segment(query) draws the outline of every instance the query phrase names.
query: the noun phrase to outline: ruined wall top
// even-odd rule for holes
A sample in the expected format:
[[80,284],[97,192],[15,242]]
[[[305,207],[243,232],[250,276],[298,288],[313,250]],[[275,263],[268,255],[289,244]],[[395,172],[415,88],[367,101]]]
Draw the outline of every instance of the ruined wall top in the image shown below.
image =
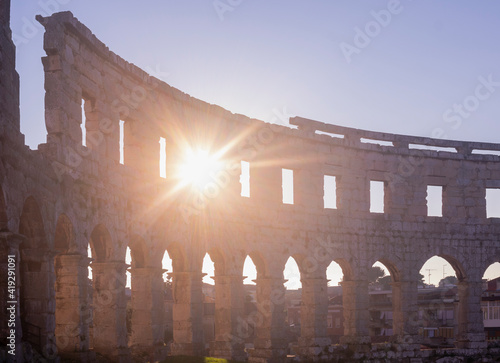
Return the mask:
[[19,77],[15,69],[15,47],[12,38],[12,33],[10,27],[10,0],[0,0],[0,78],[3,82],[0,82],[0,93],[2,96],[0,99],[0,127],[4,133],[9,133],[8,141],[19,141],[24,142],[24,138],[19,134],[20,128],[19,95]]
[[0,24],[7,28],[10,26],[10,0],[0,0]]
[[[487,218],[485,196],[488,188],[500,188],[500,144],[455,141],[368,131],[333,125],[292,116],[290,126],[274,125],[236,114],[194,98],[172,87],[124,60],[111,51],[68,11],[38,19],[46,29],[44,47],[47,55],[43,60],[45,72],[45,119],[48,133],[47,144],[39,149],[45,155],[63,165],[64,174],[94,187],[95,180],[113,180],[114,185],[102,184],[109,194],[120,192],[119,198],[135,199],[138,204],[147,205],[149,200],[168,189],[174,206],[184,203],[193,204],[175,185],[175,168],[183,158],[186,145],[210,148],[212,152],[224,149],[225,162],[236,167],[219,176],[217,189],[207,192],[206,204],[212,209],[209,217],[244,222],[249,220],[264,224],[271,218],[278,228],[289,228],[288,220],[300,220],[295,228],[329,231],[355,222],[371,223],[365,230],[381,230],[381,221],[394,224],[385,229],[418,229],[418,222],[426,220],[444,230],[460,230],[465,223],[492,225],[490,231],[496,231],[496,218]],[[427,189],[430,185],[442,187],[442,217],[435,218],[427,214]],[[370,186],[372,181],[384,184],[384,213],[371,213],[370,208]],[[324,206],[324,176],[336,177],[337,206],[333,210]],[[282,169],[293,171],[293,205],[283,203]],[[240,195],[240,165],[243,160],[250,164],[250,196],[245,198]],[[159,177],[159,142],[164,139],[166,159],[166,178]],[[155,185],[156,190],[144,188],[142,193],[132,193],[118,186],[134,184]],[[87,146],[82,147],[82,102],[84,110]],[[123,165],[120,164],[120,123],[123,127]],[[262,209],[275,212],[280,217],[259,216]],[[416,223],[403,226],[402,220]],[[279,213],[289,213],[288,219]]]
[[[426,156],[459,159],[473,158],[471,160],[500,160],[497,155],[500,150],[500,144],[456,141],[369,131],[334,125],[306,119],[301,117],[295,117],[290,120],[290,124],[298,127],[298,131],[284,126],[273,126],[273,131],[293,137],[306,138],[322,143],[331,143],[350,148],[358,148],[368,150],[377,150],[389,153],[411,154],[413,149],[421,149],[417,152]],[[117,74],[116,80],[125,84],[127,79],[142,87],[146,87],[148,92],[160,93],[172,100],[180,103],[190,108],[199,110],[240,125],[240,127],[260,127],[264,122],[233,113],[219,106],[210,104],[192,97],[149,74],[114,53],[103,43],[84,25],[75,18],[71,12],[61,12],[45,18],[39,15],[37,19],[46,29],[44,47],[49,57],[55,55],[63,56],[56,63],[63,61],[70,51],[71,43],[62,34],[66,31],[79,40],[89,50],[99,57],[99,62],[109,64]],[[93,82],[102,81],[101,76],[96,76]],[[80,66],[77,58],[71,66]],[[72,54],[71,59],[68,63],[73,63]],[[97,69],[103,75],[104,71]],[[85,76],[91,79],[91,74]],[[83,93],[89,93],[87,88]],[[73,53],[81,49],[77,48]],[[123,115],[117,114],[118,118]],[[83,69],[79,72],[84,73]]]

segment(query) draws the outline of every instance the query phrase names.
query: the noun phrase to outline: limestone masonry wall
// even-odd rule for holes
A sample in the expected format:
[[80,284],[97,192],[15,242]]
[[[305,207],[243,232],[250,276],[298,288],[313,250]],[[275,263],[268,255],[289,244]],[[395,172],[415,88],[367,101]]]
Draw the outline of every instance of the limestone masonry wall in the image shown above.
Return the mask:
[[[155,358],[164,356],[162,256],[166,249],[172,259],[174,337],[169,354],[205,355],[208,342],[211,355],[255,362],[283,362],[289,345],[285,333],[283,267],[291,255],[299,265],[302,283],[301,334],[297,349],[298,357],[318,359],[344,356],[366,361],[377,356],[370,347],[367,272],[379,260],[389,268],[393,280],[394,354],[386,359],[428,361],[432,353],[420,351],[417,320],[417,283],[422,265],[435,254],[450,262],[458,277],[459,310],[457,347],[462,355],[487,354],[480,303],[482,290],[481,279],[487,267],[500,260],[500,218],[486,218],[486,188],[500,188],[500,156],[478,154],[473,151],[500,151],[500,144],[451,141],[356,130],[296,117],[290,119],[290,127],[274,125],[233,113],[188,96],[115,55],[69,12],[36,18],[45,27],[44,48],[46,142],[33,151],[26,147],[19,129],[19,88],[8,21],[9,1],[0,0],[0,184],[0,247],[2,251],[0,265],[0,308],[7,309],[7,255],[16,254],[19,306],[17,313],[17,360],[24,361],[21,341],[28,341],[46,357],[92,361],[97,353],[113,361],[129,361],[131,356]],[[176,174],[187,147],[219,152],[224,165],[201,192],[195,193],[188,187],[180,188]],[[328,305],[326,269],[332,260],[339,263],[343,271],[344,336],[339,347],[331,346],[327,333],[326,318]],[[253,350],[244,351],[243,263],[248,254],[257,266],[257,312],[253,322],[256,337]],[[215,341],[203,342],[202,260],[207,251],[216,265]],[[125,256],[127,245],[132,251],[132,332],[127,342],[125,284]],[[442,217],[427,216],[427,186],[442,186]],[[370,181],[384,182],[384,213],[370,213]],[[336,177],[337,209],[324,208],[324,175]],[[293,204],[282,203],[282,168],[293,170]],[[240,196],[241,160],[250,164],[250,197]],[[160,138],[165,139],[165,175],[160,177]],[[7,317],[1,316],[1,339],[7,336]],[[120,161],[120,121],[123,125],[123,165]],[[92,265],[93,286],[88,285],[87,269]],[[85,120],[86,146],[82,146],[82,121]],[[86,255],[90,243],[92,260]]]

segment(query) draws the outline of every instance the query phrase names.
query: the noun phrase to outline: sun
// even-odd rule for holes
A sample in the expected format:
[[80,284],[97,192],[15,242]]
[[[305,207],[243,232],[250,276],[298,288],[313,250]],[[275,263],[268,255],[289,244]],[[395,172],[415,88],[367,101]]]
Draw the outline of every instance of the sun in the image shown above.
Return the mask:
[[215,175],[222,167],[222,163],[216,154],[210,154],[207,150],[199,149],[194,150],[190,149],[186,151],[183,162],[179,165],[178,175],[181,185],[186,186],[191,186],[201,191],[211,182],[213,181]]

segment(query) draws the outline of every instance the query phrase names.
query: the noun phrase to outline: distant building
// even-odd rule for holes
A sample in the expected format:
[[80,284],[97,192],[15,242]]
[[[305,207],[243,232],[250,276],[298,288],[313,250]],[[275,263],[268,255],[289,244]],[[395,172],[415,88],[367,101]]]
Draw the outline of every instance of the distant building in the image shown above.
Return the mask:
[[500,277],[486,282],[486,288],[484,292],[482,297],[481,306],[483,314],[483,319],[485,330],[487,340],[500,340]]

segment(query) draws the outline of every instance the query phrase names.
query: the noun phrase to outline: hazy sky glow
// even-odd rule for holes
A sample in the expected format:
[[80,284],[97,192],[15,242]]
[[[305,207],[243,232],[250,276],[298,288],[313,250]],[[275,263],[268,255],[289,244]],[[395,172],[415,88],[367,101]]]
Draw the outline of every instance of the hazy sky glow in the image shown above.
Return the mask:
[[[464,140],[500,142],[500,2],[490,1],[477,2],[461,0],[423,1],[356,1],[238,0],[146,1],[19,0],[12,3],[12,27],[17,47],[17,68],[21,78],[21,126],[27,142],[33,149],[46,140],[43,109],[42,28],[34,19],[35,15],[69,10],[117,54],[186,93],[234,112],[269,121],[280,119],[275,115],[296,115],[345,126],[386,132]],[[437,283],[442,274],[442,264],[436,261],[431,282]],[[499,267],[489,277],[500,275]],[[452,273],[451,266],[445,269],[448,274]]]

